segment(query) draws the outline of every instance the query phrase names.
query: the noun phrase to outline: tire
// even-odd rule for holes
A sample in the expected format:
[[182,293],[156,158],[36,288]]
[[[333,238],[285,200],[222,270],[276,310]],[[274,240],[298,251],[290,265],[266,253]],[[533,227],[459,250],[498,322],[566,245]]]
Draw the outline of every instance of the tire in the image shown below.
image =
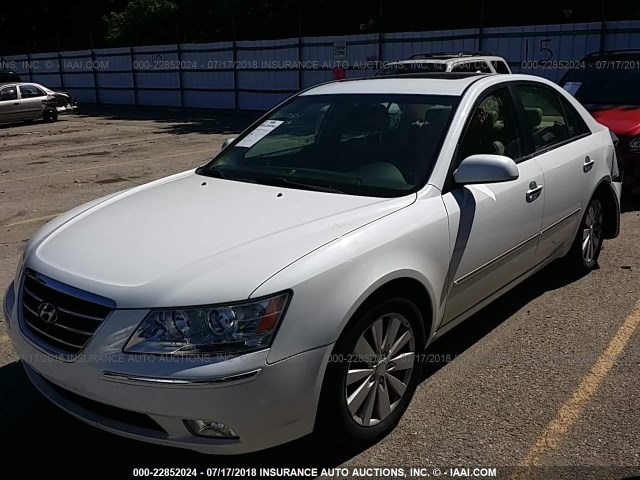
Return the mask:
[[564,260],[567,267],[576,275],[584,275],[596,267],[602,247],[603,239],[604,204],[599,196],[594,196],[590,201],[581,220],[579,228],[571,248]]
[[56,110],[52,108],[48,108],[43,111],[43,112],[42,116],[44,121],[48,123],[52,123],[57,121],[58,117],[58,114]]
[[[420,379],[420,363],[416,355],[424,349],[423,321],[419,311],[412,302],[401,298],[393,298],[381,302],[365,311],[348,326],[336,344],[326,369],[316,426],[316,431],[327,436],[330,440],[350,447],[366,445],[383,437],[395,427],[408,406]],[[385,339],[391,330],[394,340],[379,341],[377,347],[373,336],[376,331],[379,339]],[[398,348],[388,349],[392,345],[402,345]]]

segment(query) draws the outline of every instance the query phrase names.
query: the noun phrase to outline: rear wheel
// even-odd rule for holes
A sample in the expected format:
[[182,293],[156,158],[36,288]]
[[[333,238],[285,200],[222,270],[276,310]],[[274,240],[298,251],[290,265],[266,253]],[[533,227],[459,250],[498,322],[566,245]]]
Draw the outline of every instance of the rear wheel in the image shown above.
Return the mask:
[[56,122],[58,118],[58,114],[56,110],[52,108],[48,108],[43,111],[43,120],[48,123]]
[[575,273],[579,274],[583,274],[587,273],[596,266],[602,248],[603,234],[604,210],[602,201],[598,196],[594,196],[590,201],[584,214],[577,234],[571,249],[566,258],[566,262]]
[[424,347],[421,315],[413,303],[404,299],[396,298],[379,303],[360,316],[344,333],[336,345],[326,371],[318,420],[318,429],[328,434],[332,439],[348,445],[366,444],[377,440],[394,428],[409,404],[420,378],[419,365],[416,356]]

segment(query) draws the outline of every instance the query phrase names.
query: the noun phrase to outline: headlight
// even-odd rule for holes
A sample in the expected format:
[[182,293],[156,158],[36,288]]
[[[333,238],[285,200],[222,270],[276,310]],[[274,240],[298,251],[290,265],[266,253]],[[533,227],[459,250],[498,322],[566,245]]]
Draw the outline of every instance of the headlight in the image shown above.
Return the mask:
[[284,293],[274,296],[238,304],[206,306],[161,310],[152,310],[145,318],[127,344],[124,351],[130,353],[173,354],[221,354],[244,353],[268,347],[272,340],[276,329],[283,315],[290,297],[289,293]]
[[632,138],[629,144],[629,147],[632,152],[640,152],[640,136],[637,136]]

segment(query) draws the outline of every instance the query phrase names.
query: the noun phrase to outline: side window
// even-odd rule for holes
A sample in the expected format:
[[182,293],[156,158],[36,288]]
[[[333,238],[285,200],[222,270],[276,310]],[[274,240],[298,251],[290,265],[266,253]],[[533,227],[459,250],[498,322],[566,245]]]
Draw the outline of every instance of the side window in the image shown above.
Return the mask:
[[474,72],[488,73],[492,73],[492,71],[488,64],[482,60],[475,60],[466,62],[458,63],[453,66],[451,71],[453,72],[476,73]]
[[469,62],[465,62],[463,63],[458,63],[453,66],[451,70],[452,72],[471,73],[477,71],[473,68],[473,64]]
[[493,73],[490,67],[487,62],[483,61],[475,61],[477,62],[473,62],[474,68],[475,66],[475,71],[478,71],[482,73]]
[[15,86],[11,86],[0,89],[0,101],[6,101],[17,100],[17,91]]
[[566,117],[569,134],[571,138],[579,136],[591,132],[581,116],[569,102],[565,98],[560,97],[565,116]]
[[491,154],[504,155],[515,160],[523,156],[522,139],[519,133],[514,107],[508,88],[504,87],[492,92],[482,100],[471,116],[460,144],[458,163],[468,156],[476,154]]
[[526,121],[525,127],[532,135],[535,152],[540,151],[569,139],[569,131],[563,109],[558,94],[551,89],[542,86],[522,85],[517,85],[516,90],[522,102],[525,111]]
[[508,74],[511,72],[505,62],[501,61],[493,61],[492,63],[495,69],[498,74]]
[[38,88],[34,86],[30,85],[19,85],[20,93],[22,98],[33,98],[38,97],[45,96],[44,92]]

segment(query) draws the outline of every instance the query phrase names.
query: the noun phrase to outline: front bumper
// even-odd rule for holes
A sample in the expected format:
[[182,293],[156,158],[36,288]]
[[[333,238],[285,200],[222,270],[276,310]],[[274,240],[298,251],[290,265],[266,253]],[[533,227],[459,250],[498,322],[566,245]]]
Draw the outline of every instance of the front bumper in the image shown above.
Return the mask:
[[62,105],[56,105],[56,109],[59,114],[70,113],[75,112],[78,108],[78,106],[76,101],[71,102],[73,103],[69,103]]
[[[216,362],[202,358],[129,355],[122,352],[122,347],[147,312],[131,310],[114,311],[97,332],[83,353],[73,361],[57,360],[41,349],[22,333],[18,316],[20,296],[7,293],[5,308],[11,327],[8,332],[15,349],[23,361],[27,375],[41,393],[67,412],[85,422],[119,435],[159,444],[191,449],[204,453],[235,454],[260,450],[296,439],[312,432],[325,366],[331,351],[331,346],[311,350],[272,364],[267,363],[268,350]],[[220,439],[196,436],[185,426],[184,419],[198,419],[220,422],[232,428],[237,433],[238,439]]]
[[59,114],[66,113],[71,113],[76,110],[78,109],[77,105],[70,105],[66,106],[60,106],[56,107],[56,109]]

